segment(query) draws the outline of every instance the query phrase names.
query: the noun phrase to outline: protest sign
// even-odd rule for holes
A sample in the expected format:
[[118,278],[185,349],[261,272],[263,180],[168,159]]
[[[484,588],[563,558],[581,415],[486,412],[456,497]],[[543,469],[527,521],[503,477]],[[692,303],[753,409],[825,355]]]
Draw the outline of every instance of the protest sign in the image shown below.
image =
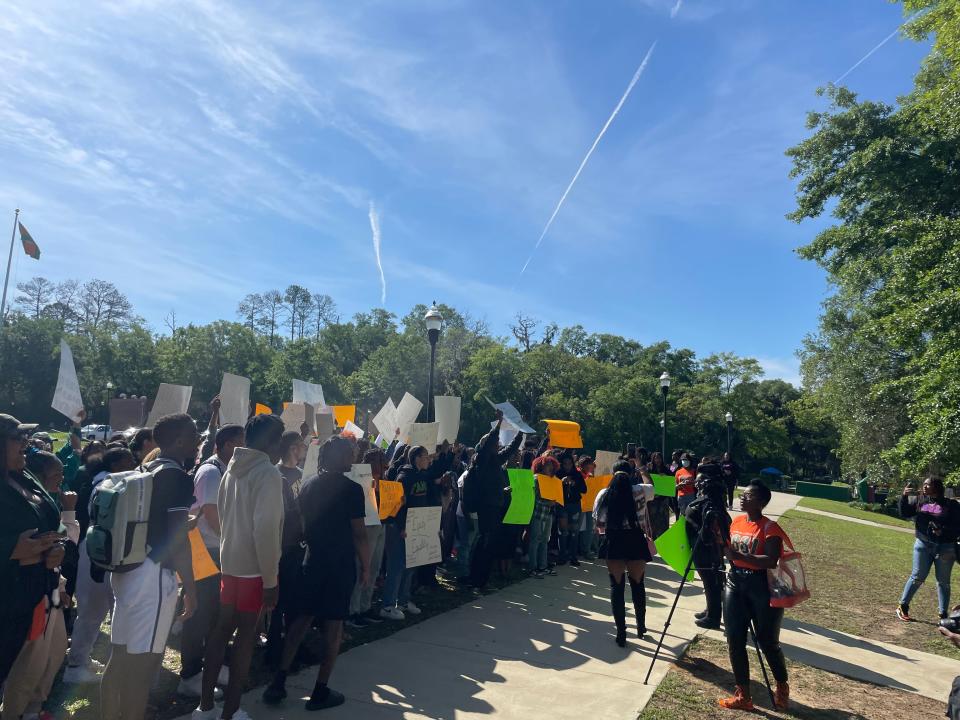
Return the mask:
[[397,407],[396,416],[397,427],[401,430],[401,438],[406,437],[409,432],[409,426],[415,422],[422,408],[422,403],[416,398],[409,393],[406,393]]
[[592,512],[593,507],[597,496],[600,491],[608,486],[612,478],[612,475],[605,475],[601,476],[593,476],[586,478],[587,490],[581,497],[581,510],[584,512]]
[[564,502],[561,478],[539,474],[536,477],[542,499],[556,502],[562,505]]
[[146,406],[146,398],[114,398],[110,400],[109,408],[110,412],[110,426],[118,430],[132,428],[138,428],[143,427],[147,417]]
[[255,415],[272,414],[272,409],[268,406],[260,403],[256,403],[255,410]]
[[199,529],[194,528],[188,532],[188,538],[190,546],[193,572],[195,581],[199,581],[217,574],[220,572],[213,560],[202,539]]
[[351,467],[348,477],[363,489],[366,503],[365,526],[375,526],[381,524],[377,504],[375,491],[373,485],[373,476],[370,464],[356,464]]
[[546,419],[544,421],[548,426],[550,434],[550,446],[561,448],[579,449],[583,447],[583,442],[580,433],[580,424],[570,421]]
[[380,434],[390,442],[392,442],[399,425],[397,417],[397,409],[391,398],[388,398],[382,407],[374,417],[372,422]]
[[161,383],[148,418],[147,426],[153,427],[160,418],[168,415],[186,413],[188,409],[192,393],[192,387],[165,383]]
[[221,404],[220,409],[220,425],[233,424],[244,426],[249,418],[249,394],[251,381],[247,378],[224,372],[219,396]]
[[439,424],[438,443],[446,440],[452,444],[456,442],[458,435],[460,423],[462,402],[460,397],[454,396],[435,396],[434,400],[435,418]]
[[676,497],[676,480],[673,475],[652,474],[651,476],[655,489],[655,495],[659,496]]
[[442,507],[423,507],[409,508],[407,512],[405,531],[406,559],[406,568],[439,563],[442,558],[439,534]]
[[402,506],[404,495],[404,490],[401,482],[381,480],[379,484],[380,499],[379,510],[379,516],[381,520],[393,517],[398,513]]
[[318,384],[308,382],[296,379],[292,379],[292,402],[297,403],[306,403],[318,409],[326,406],[322,386]]
[[519,431],[528,434],[534,434],[536,431],[523,420],[519,411],[509,402],[505,402],[497,404],[492,403],[488,397],[487,401],[496,409],[500,410],[503,415],[505,421],[509,421],[509,423]]
[[84,409],[78,380],[71,349],[65,340],[60,341],[60,363],[57,383],[51,407],[64,415],[73,422],[79,422],[81,413]]
[[[667,564],[682,576],[688,565],[692,556],[692,552],[685,528],[685,518],[681,516],[670,528],[656,539],[655,544],[658,553]],[[694,580],[693,568],[687,575],[687,580]]]
[[426,448],[429,453],[435,452],[438,441],[439,423],[413,423],[410,427],[409,433],[407,437],[407,444],[412,447],[420,445]]
[[355,423],[356,409],[356,405],[333,405],[331,408],[337,424],[340,428],[345,428],[348,422]]
[[303,467],[303,478],[305,479],[318,473],[319,457],[319,452],[322,442],[312,441],[307,445],[307,449]]
[[302,402],[291,402],[285,408],[281,416],[286,431],[295,431],[300,433],[302,425],[306,423],[311,433],[314,428],[315,418],[314,409],[310,404]]
[[526,525],[530,523],[533,512],[535,499],[534,486],[535,479],[531,470],[519,469],[508,469],[508,475],[511,489],[510,498],[510,504],[506,514],[503,519],[503,524],[520,525]]
[[348,420],[346,424],[343,428],[344,431],[349,433],[353,435],[357,440],[362,440],[365,434],[354,422]]
[[335,431],[334,418],[332,412],[319,412],[315,414],[315,433],[318,441],[321,443],[333,435]]
[[596,464],[594,471],[595,475],[613,475],[613,465],[619,461],[620,457],[620,453],[603,450],[597,450],[596,455],[594,459]]

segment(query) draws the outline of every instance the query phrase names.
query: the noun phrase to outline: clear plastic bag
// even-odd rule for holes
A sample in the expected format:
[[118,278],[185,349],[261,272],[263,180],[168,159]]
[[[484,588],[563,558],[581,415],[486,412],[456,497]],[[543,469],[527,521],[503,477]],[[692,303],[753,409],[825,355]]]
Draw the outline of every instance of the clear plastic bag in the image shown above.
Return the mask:
[[784,542],[781,557],[777,566],[768,570],[768,583],[770,595],[770,606],[777,608],[791,608],[810,598],[810,592],[806,582],[805,573],[801,554],[795,551],[790,542]]

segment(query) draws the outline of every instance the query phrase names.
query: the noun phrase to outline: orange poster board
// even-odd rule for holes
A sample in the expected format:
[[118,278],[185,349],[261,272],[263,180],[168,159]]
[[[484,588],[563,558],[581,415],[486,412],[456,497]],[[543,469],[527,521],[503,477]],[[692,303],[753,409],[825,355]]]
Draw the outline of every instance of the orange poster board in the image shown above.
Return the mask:
[[542,499],[556,502],[562,505],[564,501],[563,496],[562,482],[560,478],[539,474],[536,477]]
[[255,415],[272,414],[272,409],[268,406],[260,403],[256,403],[255,410]]
[[383,520],[395,516],[401,508],[404,498],[404,490],[401,482],[382,480],[379,483],[380,498],[379,513],[380,520]]
[[584,512],[592,512],[595,500],[600,491],[608,486],[612,478],[612,475],[604,475],[602,476],[591,476],[586,479],[587,491],[581,498],[581,510]]
[[193,528],[188,534],[191,550],[193,572],[195,582],[212,576],[220,572],[213,560],[202,539],[199,529]]
[[356,410],[356,405],[335,405],[331,407],[337,424],[340,428],[345,428],[348,421],[354,423],[355,423]]
[[548,426],[550,433],[550,443],[551,447],[578,449],[583,448],[583,442],[581,437],[579,424],[571,421],[546,419],[544,421]]

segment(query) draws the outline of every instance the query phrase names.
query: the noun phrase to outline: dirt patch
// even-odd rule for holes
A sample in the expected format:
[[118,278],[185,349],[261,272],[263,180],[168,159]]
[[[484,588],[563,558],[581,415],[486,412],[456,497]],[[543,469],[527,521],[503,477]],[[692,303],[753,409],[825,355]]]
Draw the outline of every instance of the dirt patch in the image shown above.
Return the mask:
[[945,704],[921,696],[857,681],[800,664],[788,661],[791,690],[791,706],[788,712],[773,711],[769,695],[760,675],[755,653],[751,652],[751,670],[755,680],[750,687],[756,709],[755,713],[720,709],[716,699],[731,695],[734,685],[725,643],[702,638],[692,643],[679,663],[671,669],[637,720],[685,720],[689,718],[723,718],[729,720],[760,717],[775,718],[804,718],[812,720],[889,720],[939,718],[944,716]]

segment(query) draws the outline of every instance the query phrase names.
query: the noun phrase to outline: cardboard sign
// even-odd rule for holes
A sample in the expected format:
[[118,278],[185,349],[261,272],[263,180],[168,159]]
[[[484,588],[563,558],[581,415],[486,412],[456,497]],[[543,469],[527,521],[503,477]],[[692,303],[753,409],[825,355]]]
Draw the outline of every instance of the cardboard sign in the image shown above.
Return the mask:
[[318,441],[313,441],[308,444],[303,467],[303,479],[306,479],[314,475],[318,474],[319,452],[322,442]]
[[331,412],[320,412],[315,414],[315,433],[318,440],[322,442],[333,435],[335,431],[334,417]]
[[272,414],[272,409],[268,406],[260,403],[256,403],[255,410],[255,415]]
[[591,476],[586,479],[587,488],[587,492],[581,496],[581,510],[584,512],[592,512],[593,507],[597,496],[600,491],[608,486],[612,478],[612,475],[604,475],[602,476]]
[[318,409],[326,406],[322,386],[318,384],[308,382],[296,379],[292,379],[292,403],[306,403]]
[[199,581],[220,573],[209,552],[203,542],[202,537],[198,528],[194,528],[188,532],[188,537],[190,545],[193,571],[195,581]]
[[558,477],[539,474],[536,477],[542,499],[552,501],[562,505],[564,502],[562,480]]
[[536,431],[523,420],[520,412],[509,402],[494,404],[488,398],[488,402],[496,409],[500,410],[503,415],[504,421],[509,421],[509,423],[519,431],[528,434],[534,434]]
[[335,405],[331,407],[337,425],[341,428],[346,428],[348,422],[353,423],[355,422],[356,410],[356,405]]
[[[692,557],[692,551],[685,527],[686,520],[682,515],[670,528],[655,540],[655,545],[658,553],[665,562],[681,576],[689,565]],[[687,580],[691,581],[695,578],[692,567],[687,575]]]
[[655,495],[659,496],[676,497],[676,481],[675,477],[671,475],[651,474],[651,478],[655,489]]
[[220,425],[235,424],[243,426],[248,422],[250,401],[249,397],[251,382],[248,378],[228,373],[224,373],[219,395],[221,404],[220,411]]
[[393,517],[397,514],[402,507],[405,495],[402,483],[394,481],[381,480],[379,484],[380,499],[379,508],[379,516],[381,520]]
[[438,444],[445,440],[452,444],[456,442],[460,425],[462,402],[461,398],[456,396],[435,396],[434,401],[435,419],[439,423]]
[[578,449],[583,447],[583,442],[580,433],[580,424],[570,421],[548,419],[543,421],[548,425],[550,433],[550,443],[552,447]]
[[411,508],[407,511],[405,547],[406,551],[406,568],[410,568],[439,563],[442,559],[439,533],[442,507],[434,506]]
[[377,526],[381,524],[377,504],[375,491],[373,485],[373,476],[370,464],[354,464],[347,476],[356,483],[363,489],[366,503],[365,526]]
[[407,444],[412,447],[417,446],[422,446],[426,448],[429,454],[435,452],[438,443],[439,423],[413,423],[410,427],[409,433],[407,437]]
[[596,466],[594,471],[595,475],[613,475],[613,467],[620,459],[620,453],[611,451],[601,450],[597,449],[595,459]]
[[399,427],[397,416],[397,409],[391,398],[388,398],[382,407],[375,416],[372,421],[374,425],[382,436],[392,442]]
[[397,409],[396,417],[397,425],[401,432],[401,437],[407,436],[409,432],[409,426],[415,422],[423,406],[421,402],[409,393],[405,393]]
[[286,431],[294,431],[300,433],[302,425],[306,423],[310,432],[314,430],[315,417],[314,408],[309,404],[301,402],[291,402],[285,408],[281,416]]
[[503,519],[503,524],[526,525],[530,523],[533,513],[535,501],[534,483],[535,479],[532,471],[523,469],[508,469],[511,490],[510,505]]
[[153,427],[159,419],[168,415],[186,413],[188,409],[192,393],[192,386],[184,386],[172,384],[161,383],[148,418],[147,427]]

